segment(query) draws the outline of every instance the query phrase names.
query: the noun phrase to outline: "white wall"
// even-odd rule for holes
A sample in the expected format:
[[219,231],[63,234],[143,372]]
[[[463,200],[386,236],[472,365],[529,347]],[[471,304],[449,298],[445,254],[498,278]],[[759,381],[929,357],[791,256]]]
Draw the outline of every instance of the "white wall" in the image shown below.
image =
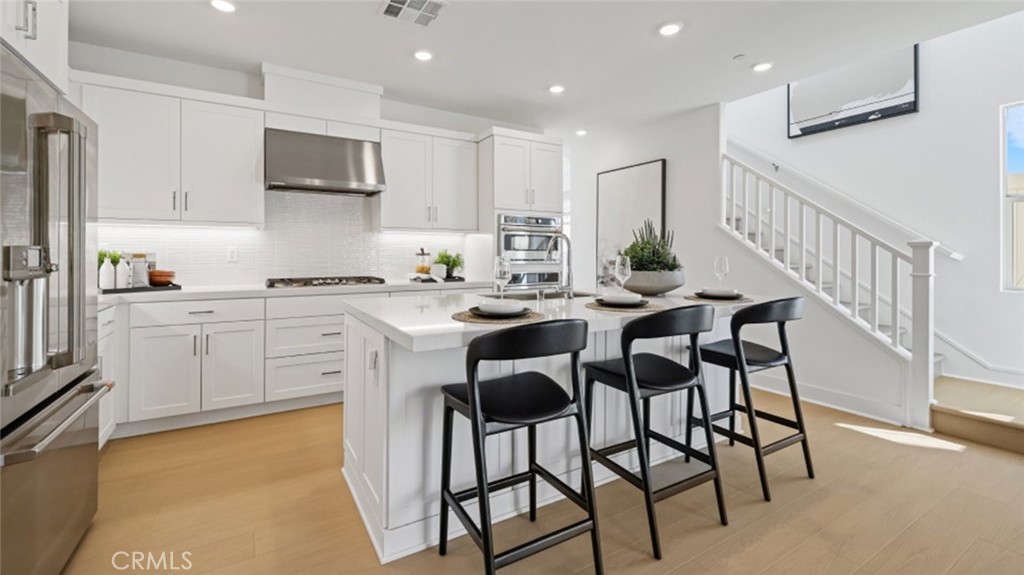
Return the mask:
[[[660,158],[666,158],[667,226],[676,232],[676,250],[687,271],[687,291],[714,284],[713,263],[715,256],[729,256],[732,270],[726,282],[742,291],[766,297],[797,296],[797,290],[762,260],[719,229],[721,153],[724,148],[721,106],[714,105],[655,120],[621,132],[588,136],[566,142],[572,169],[570,192],[576,284],[582,289],[594,289],[596,282],[596,176],[598,172]],[[791,325],[791,341],[803,398],[889,421],[901,421],[904,413],[905,362],[828,310],[826,305],[809,298],[804,319]],[[774,389],[783,389],[785,373],[776,369],[756,378],[757,384]],[[778,346],[774,328],[747,332],[744,336]]]
[[[786,139],[786,94],[784,86],[728,105],[725,116],[726,133],[848,195],[929,238],[943,243],[967,256],[963,262],[937,257],[936,298],[936,327],[949,341],[938,341],[939,350],[950,355],[945,373],[1024,387],[1024,293],[1002,291],[1000,153],[1000,105],[1024,99],[1024,12],[922,43],[920,47],[920,113],[792,140]],[[952,340],[975,356],[977,361],[950,344]]]

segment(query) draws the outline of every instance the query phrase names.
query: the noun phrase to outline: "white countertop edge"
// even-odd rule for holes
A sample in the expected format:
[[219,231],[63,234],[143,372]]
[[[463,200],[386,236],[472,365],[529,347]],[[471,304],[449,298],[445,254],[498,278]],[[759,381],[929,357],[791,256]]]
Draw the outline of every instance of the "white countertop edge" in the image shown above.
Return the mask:
[[401,292],[433,291],[455,289],[468,289],[479,290],[483,293],[492,290],[492,282],[484,281],[479,282],[417,283],[404,281],[379,285],[343,286],[328,286],[293,288],[268,288],[261,285],[184,287],[180,290],[167,290],[152,292],[142,292],[119,294],[99,294],[99,306],[107,306],[125,303],[152,303],[172,301],[289,297],[296,297],[326,295],[350,295]]

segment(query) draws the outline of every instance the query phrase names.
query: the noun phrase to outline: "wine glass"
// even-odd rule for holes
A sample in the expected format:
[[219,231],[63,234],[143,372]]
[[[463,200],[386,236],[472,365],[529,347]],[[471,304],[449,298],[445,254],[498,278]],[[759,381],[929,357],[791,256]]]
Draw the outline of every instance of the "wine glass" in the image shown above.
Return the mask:
[[723,256],[717,256],[714,261],[714,273],[718,280],[721,289],[723,280],[729,273],[729,261],[727,257]]
[[631,277],[631,262],[629,256],[619,255],[615,258],[614,275],[620,286],[620,293],[624,292],[624,283]]
[[512,280],[511,263],[507,256],[496,256],[494,264],[494,280],[498,287],[500,299],[503,299],[503,294],[505,286]]

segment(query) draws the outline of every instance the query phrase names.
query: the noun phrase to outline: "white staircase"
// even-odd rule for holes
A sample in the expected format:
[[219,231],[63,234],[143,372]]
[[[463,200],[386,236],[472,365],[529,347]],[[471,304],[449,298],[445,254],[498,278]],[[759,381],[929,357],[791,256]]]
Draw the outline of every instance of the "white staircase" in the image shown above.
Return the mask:
[[819,299],[834,314],[869,337],[875,339],[904,364],[906,375],[901,382],[904,401],[903,425],[930,430],[930,410],[937,359],[934,349],[934,253],[939,244],[930,240],[914,240],[903,246],[894,245],[728,154],[724,154],[720,228],[809,296]]

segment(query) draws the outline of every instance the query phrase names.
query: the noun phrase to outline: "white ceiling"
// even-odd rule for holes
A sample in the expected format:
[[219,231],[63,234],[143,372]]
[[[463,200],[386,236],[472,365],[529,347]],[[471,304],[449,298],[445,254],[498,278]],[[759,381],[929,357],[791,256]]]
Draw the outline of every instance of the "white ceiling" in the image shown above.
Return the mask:
[[[546,128],[554,133],[630,122],[719,101],[729,101],[856,61],[860,57],[916,43],[1024,8],[1024,2],[823,2],[453,1],[428,28],[378,15],[383,2],[313,2],[234,0],[239,9],[234,14],[217,13],[206,0],[174,1],[77,1],[71,3],[71,38],[76,41],[256,74],[262,61],[385,86],[385,98]],[[659,37],[657,27],[668,21],[684,21],[684,31],[672,38]],[[776,61],[776,68],[765,74],[753,74],[749,65],[762,60]],[[417,62],[411,55],[420,48],[435,53],[432,62]],[[565,93],[553,97],[546,88],[554,83],[566,85]],[[732,60],[737,53],[747,54],[741,62]]]

